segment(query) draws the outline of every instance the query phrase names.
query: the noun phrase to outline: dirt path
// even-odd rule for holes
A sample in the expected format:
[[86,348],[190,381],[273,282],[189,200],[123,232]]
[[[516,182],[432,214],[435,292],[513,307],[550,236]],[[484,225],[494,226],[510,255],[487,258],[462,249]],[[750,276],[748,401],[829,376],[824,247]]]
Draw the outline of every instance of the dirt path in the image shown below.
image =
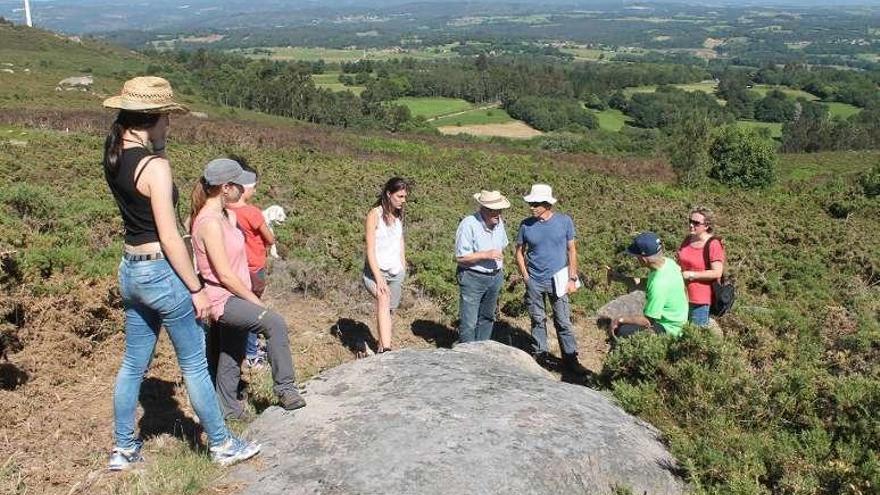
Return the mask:
[[[121,316],[117,314],[108,317],[112,335],[82,356],[82,339],[70,336],[79,329],[70,327],[61,316],[66,308],[77,303],[66,300],[58,303],[60,312],[34,324],[47,330],[31,330],[25,350],[10,357],[12,364],[28,376],[23,383],[0,392],[0,493],[45,493],[49,494],[136,493],[138,489],[128,480],[105,471],[106,461],[112,441],[112,395],[115,378],[122,356],[123,341]],[[356,358],[353,351],[361,340],[369,340],[372,321],[370,301],[356,296],[321,299],[274,290],[269,298],[271,304],[281,312],[291,326],[291,346],[299,380],[307,379],[324,370]],[[140,412],[138,423],[143,436],[147,439],[146,452],[153,454],[175,442],[172,437],[192,438],[198,431],[170,342],[163,332],[142,389],[141,402],[147,413]],[[453,345],[456,335],[452,328],[441,323],[441,310],[431,302],[409,297],[395,319],[394,348],[427,348]],[[584,315],[576,316],[575,321],[583,365],[594,371],[599,370],[606,349],[603,337]],[[514,345],[526,345],[528,329],[527,318],[501,318],[499,340]],[[551,348],[558,356],[558,347],[551,335]]]

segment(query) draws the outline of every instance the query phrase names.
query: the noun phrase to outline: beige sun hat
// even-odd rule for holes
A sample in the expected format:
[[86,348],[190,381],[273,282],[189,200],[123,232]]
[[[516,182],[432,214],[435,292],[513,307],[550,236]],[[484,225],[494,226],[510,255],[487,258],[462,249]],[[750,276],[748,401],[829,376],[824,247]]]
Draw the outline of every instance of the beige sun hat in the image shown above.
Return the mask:
[[526,196],[523,197],[524,201],[530,203],[540,203],[545,202],[551,204],[551,205],[556,203],[557,199],[553,197],[552,188],[546,184],[535,184],[531,186],[530,193]]
[[498,191],[490,191],[482,190],[481,192],[473,195],[474,198],[479,205],[488,209],[497,210],[509,208],[511,206],[509,201]]
[[173,100],[173,91],[169,82],[164,78],[149,76],[131,78],[124,83],[121,94],[107,98],[103,103],[103,107],[145,113],[183,113],[189,111],[185,106]]

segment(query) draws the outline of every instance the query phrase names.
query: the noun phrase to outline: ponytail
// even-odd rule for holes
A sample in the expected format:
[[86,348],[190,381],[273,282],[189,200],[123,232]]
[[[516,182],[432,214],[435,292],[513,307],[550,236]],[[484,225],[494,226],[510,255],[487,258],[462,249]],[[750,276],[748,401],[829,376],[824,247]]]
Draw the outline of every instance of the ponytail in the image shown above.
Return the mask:
[[124,110],[120,110],[110,129],[104,144],[104,159],[103,163],[106,170],[115,176],[119,166],[124,147],[123,146],[124,141],[123,137],[126,131],[133,129],[143,130],[151,128],[156,125],[163,114],[157,113],[144,113]]
[[204,177],[200,177],[193,189],[191,196],[191,209],[188,221],[187,229],[190,234],[192,234],[193,224],[198,214],[203,207],[208,197],[208,188],[210,187],[205,180]]
[[[215,196],[220,193],[222,185],[218,185],[212,186],[207,183],[204,177],[200,177],[191,194],[191,207],[190,214],[187,220],[187,231],[192,235],[193,225],[195,220],[201,210],[205,205],[208,198]],[[222,213],[224,217],[228,216],[227,212],[224,208]]]
[[113,123],[105,141],[104,148],[104,167],[114,176],[117,172],[123,148],[123,142],[122,137],[125,130],[118,117]]

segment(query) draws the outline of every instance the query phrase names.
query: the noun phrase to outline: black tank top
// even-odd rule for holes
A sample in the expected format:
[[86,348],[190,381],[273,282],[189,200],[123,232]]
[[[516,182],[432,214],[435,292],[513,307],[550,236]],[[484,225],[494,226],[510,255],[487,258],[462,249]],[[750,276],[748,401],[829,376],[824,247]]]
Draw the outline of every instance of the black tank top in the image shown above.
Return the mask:
[[[158,241],[159,238],[149,198],[138,191],[136,187],[137,182],[150,163],[145,164],[136,178],[135,172],[139,163],[146,157],[152,155],[149,151],[142,147],[124,149],[120,159],[115,173],[111,172],[105,162],[104,169],[107,182],[117,204],[123,220],[125,231],[125,243],[134,246]],[[175,210],[177,206],[179,195],[177,187],[173,184],[173,194],[172,198]]]

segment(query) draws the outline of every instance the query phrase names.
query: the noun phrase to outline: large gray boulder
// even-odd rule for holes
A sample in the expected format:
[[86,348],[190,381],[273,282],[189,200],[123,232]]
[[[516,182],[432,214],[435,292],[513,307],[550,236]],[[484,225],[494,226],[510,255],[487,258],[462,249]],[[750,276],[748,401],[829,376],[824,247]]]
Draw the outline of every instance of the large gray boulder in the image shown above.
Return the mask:
[[258,460],[235,467],[231,477],[244,482],[243,494],[609,494],[614,487],[625,487],[638,494],[682,494],[686,486],[674,475],[675,461],[659,442],[655,429],[627,414],[602,394],[584,387],[558,382],[520,351],[491,341],[428,351],[401,350],[351,362],[325,372],[306,383],[308,406],[292,413],[272,406],[253,422],[246,435],[264,445]]

